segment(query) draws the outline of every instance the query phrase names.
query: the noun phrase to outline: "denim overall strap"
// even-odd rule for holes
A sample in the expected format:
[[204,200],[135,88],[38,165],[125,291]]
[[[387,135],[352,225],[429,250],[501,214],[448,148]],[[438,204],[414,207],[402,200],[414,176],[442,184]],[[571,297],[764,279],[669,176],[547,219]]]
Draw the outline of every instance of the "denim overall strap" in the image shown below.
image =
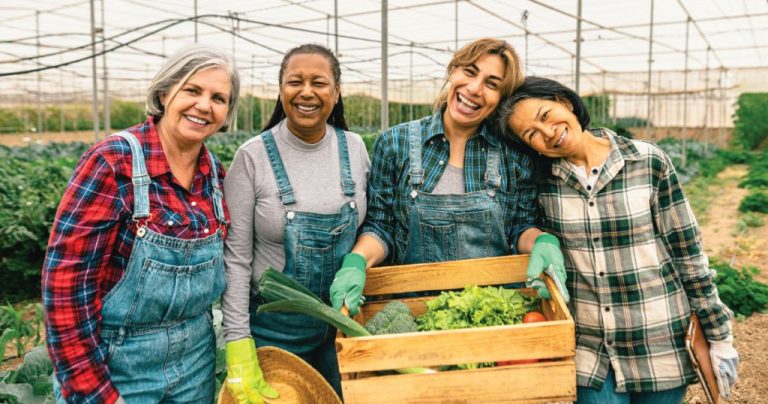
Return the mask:
[[[212,322],[211,305],[223,292],[226,286],[223,263],[223,243],[221,230],[204,238],[184,239],[167,236],[143,225],[138,229],[124,273],[118,282],[102,299],[100,331],[99,354],[108,359],[110,379],[126,402],[213,402],[215,390],[215,336]],[[145,160],[135,138],[123,136],[132,144],[134,185],[137,177],[146,176]],[[142,200],[136,190],[136,210],[149,209],[148,184],[140,184],[146,194]],[[214,168],[212,197],[216,202],[218,182],[214,157],[208,154]],[[223,213],[220,199],[216,204]]]
[[[410,218],[408,240],[403,256],[397,256],[400,263],[413,263],[434,262],[504,255],[509,253],[509,247],[506,243],[503,212],[499,203],[495,196],[501,185],[499,148],[489,146],[486,158],[485,184],[488,189],[460,194],[436,194],[411,190]],[[412,121],[409,133],[409,154],[412,176],[415,169],[421,169],[421,140],[420,131],[416,131]]]
[[281,203],[285,206],[296,203],[296,201],[292,187],[288,179],[286,170],[285,168],[275,141],[273,134],[269,130],[262,133],[261,135],[272,170],[277,181],[277,185],[281,200]]
[[[343,258],[352,248],[356,238],[359,212],[353,199],[343,203],[337,213],[326,214],[302,211],[288,211],[285,217],[284,239],[285,263],[282,270],[284,274],[302,285],[328,305],[330,301],[329,289]],[[250,329],[257,346],[275,346],[299,356],[321,373],[341,396],[340,383],[334,342],[336,330],[323,321],[298,313],[257,313],[258,307],[265,302],[261,295],[257,294],[251,296],[250,309]],[[355,194],[355,184],[352,180],[349,155],[345,132],[336,128],[338,143],[341,184],[345,196],[352,198]],[[280,187],[290,187],[286,172],[279,155],[269,156],[273,171]],[[274,139],[269,139],[269,148],[274,148]],[[328,175],[331,169],[316,175]]]
[[491,146],[489,144],[486,162],[485,185],[486,183],[488,195],[492,197],[495,196],[495,192],[501,188],[500,164],[499,151],[498,147]]
[[143,149],[136,137],[128,131],[124,131],[116,134],[129,142],[131,148],[132,160],[132,180],[134,188],[134,201],[133,220],[139,220],[150,216],[149,203],[149,187],[151,180],[147,172],[143,151]]
[[409,170],[409,184],[412,186],[411,197],[415,198],[421,185],[423,184],[424,170],[422,164],[422,152],[421,143],[422,139],[421,130],[421,120],[415,120],[410,122],[409,123],[408,139],[409,149],[409,161],[410,165]]
[[215,215],[220,224],[226,224],[226,218],[223,206],[223,194],[219,179],[218,177],[217,162],[213,154],[208,150],[208,156],[211,167],[212,175],[211,182],[212,180],[212,188],[213,202]]
[[342,189],[345,196],[350,197],[354,197],[355,193],[355,184],[352,178],[352,176],[346,136],[343,130],[339,128],[334,128],[337,136],[339,159],[340,163],[341,181]]

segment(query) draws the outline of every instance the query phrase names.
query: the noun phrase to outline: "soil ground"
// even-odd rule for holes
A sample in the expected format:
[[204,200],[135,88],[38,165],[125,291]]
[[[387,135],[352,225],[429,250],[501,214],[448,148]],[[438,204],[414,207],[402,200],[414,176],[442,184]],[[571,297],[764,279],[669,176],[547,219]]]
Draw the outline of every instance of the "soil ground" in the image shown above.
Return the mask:
[[[768,283],[768,260],[766,260],[766,244],[768,240],[768,224],[741,232],[737,231],[740,216],[737,208],[742,198],[747,195],[747,190],[738,188],[739,181],[746,175],[748,168],[744,166],[730,166],[718,175],[718,183],[709,190],[713,196],[705,217],[699,218],[705,250],[710,257],[719,257],[736,267],[753,266],[762,270],[756,279],[764,283]],[[739,381],[732,390],[728,403],[768,403],[768,338],[764,337],[768,330],[768,314],[755,313],[745,320],[734,322],[734,344],[740,356],[740,365],[738,371]],[[685,398],[690,404],[706,403],[705,395],[699,385],[691,385]]]

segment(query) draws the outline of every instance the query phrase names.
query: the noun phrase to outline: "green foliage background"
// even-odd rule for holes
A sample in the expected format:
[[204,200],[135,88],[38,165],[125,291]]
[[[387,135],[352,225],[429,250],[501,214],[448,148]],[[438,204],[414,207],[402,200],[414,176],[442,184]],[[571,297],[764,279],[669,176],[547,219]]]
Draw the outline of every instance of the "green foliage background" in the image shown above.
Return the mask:
[[[63,123],[64,131],[89,130],[92,126],[92,113],[90,104],[71,104],[63,106],[46,106],[43,110],[42,130],[37,130],[37,111],[32,105],[16,108],[0,108],[0,133],[15,133],[60,131]],[[360,133],[378,132],[380,127],[380,99],[364,95],[343,96],[346,120],[350,130]],[[236,128],[242,131],[251,131],[258,132],[268,121],[274,108],[276,99],[266,99],[245,95],[238,106],[238,116]],[[120,129],[132,126],[145,119],[143,102],[135,102],[116,99],[112,99],[110,105],[111,129]],[[432,104],[414,104],[389,102],[389,126],[432,114]]]
[[734,132],[733,139],[735,144],[749,150],[752,150],[763,144],[768,136],[768,93],[742,93],[737,100],[736,111],[734,117]]

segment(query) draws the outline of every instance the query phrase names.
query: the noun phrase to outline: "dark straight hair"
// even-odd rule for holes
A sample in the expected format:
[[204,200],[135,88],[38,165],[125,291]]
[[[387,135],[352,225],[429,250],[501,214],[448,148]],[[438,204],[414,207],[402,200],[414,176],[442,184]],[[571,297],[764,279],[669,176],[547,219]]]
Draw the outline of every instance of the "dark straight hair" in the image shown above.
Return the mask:
[[[324,46],[317,44],[303,44],[289,50],[284,56],[280,66],[279,75],[279,85],[282,85],[283,74],[286,68],[288,62],[291,57],[298,54],[318,54],[324,56],[330,63],[335,85],[340,87],[341,79],[341,74],[340,63],[332,51]],[[348,130],[347,124],[344,115],[344,108],[341,94],[340,92],[338,101],[334,106],[328,119],[327,123],[333,126],[344,130]],[[275,108],[267,124],[260,130],[263,132],[270,129],[275,126],[286,117],[279,93],[278,95]]]
[[553,159],[540,154],[523,142],[514,134],[509,126],[509,120],[514,111],[517,104],[526,99],[543,99],[568,104],[571,108],[581,127],[582,131],[587,130],[591,121],[589,113],[583,101],[573,90],[554,80],[540,77],[530,76],[524,79],[523,84],[519,87],[507,98],[501,102],[495,113],[494,121],[501,136],[509,145],[521,151],[530,157],[534,163],[535,169],[535,178],[542,179],[550,177]]

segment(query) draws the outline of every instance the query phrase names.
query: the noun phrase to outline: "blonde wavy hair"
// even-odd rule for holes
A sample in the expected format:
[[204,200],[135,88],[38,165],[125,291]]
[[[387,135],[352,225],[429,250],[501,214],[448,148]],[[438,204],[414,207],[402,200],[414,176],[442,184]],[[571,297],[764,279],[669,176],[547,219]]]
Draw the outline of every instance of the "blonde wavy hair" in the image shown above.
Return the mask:
[[485,55],[499,55],[504,63],[504,72],[500,88],[502,98],[509,96],[518,87],[522,84],[524,76],[520,68],[519,58],[515,50],[510,44],[503,40],[492,38],[481,38],[466,45],[454,53],[453,57],[446,68],[446,72],[442,88],[435,101],[433,106],[435,111],[442,109],[447,103],[449,88],[448,84],[450,76],[456,68],[468,66],[472,64]]

